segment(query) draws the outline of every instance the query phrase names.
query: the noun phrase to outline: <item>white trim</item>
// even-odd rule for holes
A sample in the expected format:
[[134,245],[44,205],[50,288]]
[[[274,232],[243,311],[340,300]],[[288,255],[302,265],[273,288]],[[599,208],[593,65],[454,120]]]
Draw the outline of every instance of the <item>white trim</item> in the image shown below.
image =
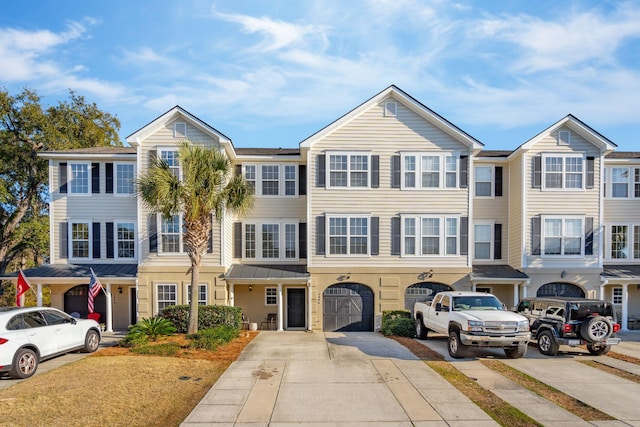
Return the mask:
[[[400,236],[401,242],[401,257],[408,258],[460,257],[460,222],[461,215],[457,214],[400,214],[401,224]],[[422,237],[436,237],[425,235],[422,229],[422,219],[438,219],[438,226],[439,230],[438,239],[438,254],[422,254]],[[416,254],[407,254],[405,251],[405,219],[409,218],[415,219],[415,226],[416,230],[415,237],[415,244]],[[455,235],[456,241],[456,249],[454,254],[447,254],[447,238],[452,236],[447,234],[447,219],[456,219],[456,231]]]
[[[634,247],[637,242],[635,241],[634,230],[635,227],[640,227],[640,222],[635,223],[633,222],[622,222],[617,221],[613,222],[609,222],[603,225],[604,233],[604,242],[603,259],[615,263],[637,263],[640,258],[634,257]],[[626,258],[612,258],[612,240],[613,236],[612,227],[614,226],[627,226],[627,235],[626,233],[628,257]]]
[[[371,214],[330,214],[328,212],[325,216],[325,257],[333,257],[337,258],[344,257],[353,257],[362,258],[371,257]],[[350,223],[351,219],[367,219],[367,246],[365,254],[350,254],[350,238],[356,236],[351,236],[351,228]],[[346,219],[347,223],[346,230],[346,253],[344,254],[332,254],[330,242],[331,235],[330,230],[330,219]]]
[[[119,197],[131,197],[135,196],[135,189],[136,169],[136,165],[131,162],[113,162],[113,192],[114,196]],[[122,193],[118,191],[118,176],[119,178],[118,167],[119,165],[126,166],[132,166],[132,191],[129,193]],[[105,181],[106,179],[106,173],[105,175]]]
[[[479,220],[473,222],[473,239],[471,243],[473,247],[473,257],[474,263],[479,262],[490,262],[494,261],[495,245],[495,228],[496,220]],[[475,244],[476,246],[476,233],[475,226],[487,226],[490,228],[489,235],[489,258],[477,258],[476,255]],[[487,243],[483,241],[482,243]]]
[[[585,258],[585,216],[567,215],[541,215],[540,240],[540,257],[544,258],[559,259],[568,259]],[[564,254],[565,248],[565,238],[570,237],[565,234],[565,220],[580,220],[581,224],[581,228],[579,237],[580,239],[580,254],[574,254],[566,255]],[[551,236],[554,237],[559,237],[561,240],[561,254],[546,254],[546,227],[545,225],[547,220],[561,220],[562,222],[560,236]]]
[[[209,284],[206,282],[201,282],[198,286],[198,305],[207,305],[208,303],[209,291],[208,292]],[[186,304],[190,304],[189,292],[191,285],[191,283],[187,282],[185,284],[185,298]],[[204,288],[204,296],[204,300],[200,300],[200,291],[203,286]]]
[[[71,261],[85,261],[93,259],[93,222],[89,220],[83,220],[79,219],[77,220],[68,220],[68,243],[68,259]],[[86,224],[88,227],[88,257],[73,257],[73,251],[73,224]]]
[[397,102],[393,101],[385,101],[384,104],[383,112],[383,116],[388,117],[396,117],[397,115]]
[[[296,219],[265,218],[261,219],[253,219],[242,222],[242,261],[298,261],[300,254],[299,239],[300,241],[299,230],[299,226],[300,220]],[[278,234],[279,252],[278,257],[263,257],[262,248],[262,225],[278,225]],[[295,239],[295,257],[291,258],[286,257],[286,225],[294,225]],[[255,257],[246,257],[247,248],[246,231],[246,225],[253,225],[255,234]]]
[[[423,151],[419,152],[400,152],[401,159],[400,170],[401,178],[400,186],[401,190],[454,190],[459,189],[460,157],[460,153],[453,151]],[[428,187],[422,185],[422,172],[436,172],[423,170],[424,167],[423,162],[424,157],[438,157],[438,186]],[[406,184],[405,177],[406,172],[405,167],[405,161],[406,157],[415,157],[415,186],[409,188]],[[455,158],[455,163],[456,167],[454,171],[447,170],[447,157]],[[455,177],[455,186],[447,186],[447,173],[454,173]]]
[[[546,152],[541,154],[541,190],[546,191],[583,191],[586,187],[586,157],[584,153],[552,153]],[[570,158],[577,158],[581,159],[581,170],[580,174],[581,178],[581,187],[567,187],[566,183],[568,174],[578,174],[575,172],[567,172],[566,167],[566,161]],[[562,159],[562,170],[558,172],[548,172],[546,168],[546,159],[550,158],[558,158]],[[555,187],[546,187],[546,177],[547,173],[551,174],[552,173],[561,175],[561,186],[557,188]]]
[[571,143],[571,132],[567,130],[559,130],[558,133],[557,137],[557,141],[558,145],[563,146],[569,146]]
[[[325,152],[325,187],[328,189],[339,189],[362,190],[371,189],[371,181],[372,169],[371,152],[365,151],[350,151],[332,150]],[[351,183],[351,173],[364,173],[364,170],[351,170],[351,156],[361,156],[367,158],[367,167],[366,171],[367,177],[367,183],[363,186],[353,186]],[[331,185],[331,156],[346,156],[346,170],[336,170],[336,172],[346,173],[346,186]]]
[[[157,230],[158,241],[157,252],[158,255],[170,255],[181,254],[185,253],[183,250],[183,214],[181,213],[171,216],[178,216],[178,226],[180,231],[177,234],[179,235],[179,250],[177,251],[168,252],[164,251],[163,244],[163,233],[162,229],[163,217],[162,213],[158,213],[156,216],[157,226],[156,230]],[[175,235],[176,233],[165,233],[171,235]]]
[[[137,232],[137,225],[135,220],[131,220],[129,221],[125,220],[113,221],[114,226],[113,229],[114,255],[114,259],[123,260],[135,260],[137,257],[137,246],[136,242],[138,233]],[[119,249],[118,245],[119,241],[118,236],[118,224],[133,224],[133,235],[134,257],[119,257]]]
[[[246,180],[246,171],[247,167],[254,167],[255,178],[247,181],[254,182],[255,197],[262,198],[291,198],[298,197],[299,177],[299,163],[259,163],[254,162],[250,163],[242,163],[242,173]],[[274,166],[278,168],[278,176],[277,180],[278,186],[278,194],[272,195],[267,195],[263,194],[263,166]],[[286,171],[287,167],[293,167],[295,175],[294,182],[294,194],[286,195],[286,182],[291,180],[286,180]]]
[[[91,196],[92,192],[92,162],[88,161],[68,161],[67,164],[67,195],[74,197],[84,197]],[[73,185],[74,177],[72,173],[72,165],[85,165],[87,168],[87,192],[73,192]]]
[[[487,165],[488,164],[477,165],[473,166],[474,170],[473,190],[472,188],[473,198],[486,199],[491,199],[495,198],[495,165],[491,164]],[[476,169],[479,168],[490,168],[490,178],[489,182],[490,188],[490,195],[477,195],[476,187],[477,181],[477,177],[478,175]],[[486,183],[488,181],[482,181],[482,183]]]
[[187,126],[186,122],[183,122],[177,121],[173,123],[173,137],[175,138],[184,139],[182,138],[187,138]]
[[[278,304],[278,289],[277,287],[269,286],[265,286],[264,289],[265,289],[264,294],[264,306],[266,307],[270,307],[277,306]],[[272,304],[268,303],[268,298],[272,298],[275,297],[275,303]],[[268,290],[274,290],[276,294],[272,295],[268,295]]]
[[173,301],[168,300],[162,300],[162,302],[172,302],[173,304],[168,305],[178,305],[178,283],[155,283],[155,290],[154,294],[155,306],[155,313],[156,315],[160,313],[160,309],[159,288],[161,286],[172,286],[174,290],[175,298]]

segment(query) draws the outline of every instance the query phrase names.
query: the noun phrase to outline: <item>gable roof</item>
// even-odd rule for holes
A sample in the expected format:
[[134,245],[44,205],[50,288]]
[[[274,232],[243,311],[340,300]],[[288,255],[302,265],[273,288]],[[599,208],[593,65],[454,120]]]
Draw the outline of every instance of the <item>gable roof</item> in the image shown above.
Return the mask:
[[601,150],[606,153],[613,151],[617,146],[617,145],[599,133],[571,114],[569,114],[524,143],[517,148],[512,152],[515,153],[529,149],[543,138],[555,131],[564,126],[575,132]]
[[176,118],[180,118],[197,128],[203,132],[212,136],[219,140],[221,144],[230,146],[232,152],[233,150],[231,139],[222,133],[187,111],[177,105],[161,115],[136,131],[126,137],[126,141],[133,146],[137,146],[142,141]]
[[317,141],[345,125],[358,116],[387,97],[392,96],[401,103],[424,119],[428,121],[441,130],[475,151],[482,149],[484,144],[479,141],[468,134],[396,86],[392,85],[382,91],[307,138],[300,143],[300,149],[309,148]]

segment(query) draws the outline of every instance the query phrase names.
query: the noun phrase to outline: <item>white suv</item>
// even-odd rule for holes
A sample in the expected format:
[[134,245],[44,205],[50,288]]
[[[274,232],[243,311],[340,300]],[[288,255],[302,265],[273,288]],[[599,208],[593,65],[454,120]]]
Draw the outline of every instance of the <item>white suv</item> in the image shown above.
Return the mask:
[[85,319],[77,319],[55,308],[39,307],[20,308],[16,307],[0,307],[0,375],[7,373],[14,378],[29,378],[36,372],[39,362],[58,355],[77,350],[82,350],[86,352],[93,352],[97,350],[101,339],[99,324],[95,320]]

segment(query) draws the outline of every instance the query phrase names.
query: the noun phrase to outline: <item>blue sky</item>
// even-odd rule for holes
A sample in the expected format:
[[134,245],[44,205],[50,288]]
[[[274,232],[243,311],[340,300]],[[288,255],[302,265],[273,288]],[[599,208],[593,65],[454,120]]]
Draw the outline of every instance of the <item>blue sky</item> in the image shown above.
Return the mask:
[[36,90],[48,105],[68,98],[68,88],[121,119],[121,139],[178,104],[232,139],[236,147],[297,147],[299,142],[393,83],[485,144],[486,149],[513,149],[571,112],[618,145],[618,151],[640,151],[640,1],[475,0],[281,1],[130,0],[91,1],[81,0],[47,1],[23,0],[3,2],[0,18],[0,85],[15,95],[25,86]]

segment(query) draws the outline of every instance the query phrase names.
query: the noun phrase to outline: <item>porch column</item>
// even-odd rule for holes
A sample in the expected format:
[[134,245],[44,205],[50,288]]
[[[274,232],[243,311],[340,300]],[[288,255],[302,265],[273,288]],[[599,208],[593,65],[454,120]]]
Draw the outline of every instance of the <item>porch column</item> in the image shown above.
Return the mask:
[[522,282],[522,298],[526,298],[528,295],[528,285],[530,284],[530,280],[526,280]]
[[601,279],[601,284],[599,288],[600,292],[600,294],[599,299],[604,300],[605,300],[605,287],[608,283],[608,279]]
[[311,282],[309,279],[307,282],[307,330],[310,331],[312,330],[312,293]]
[[520,298],[519,297],[519,285],[518,283],[514,283],[513,286],[513,306],[514,308],[517,307]]
[[621,330],[628,331],[628,286],[630,286],[626,283],[622,285],[622,307],[621,319],[617,319],[621,322]]
[[277,286],[277,303],[278,301],[277,308],[278,312],[277,317],[277,331],[283,331],[283,296],[282,283],[278,283]]
[[471,285],[471,291],[474,292],[476,291],[476,283],[472,282]]
[[113,332],[112,317],[112,304],[113,302],[111,290],[111,284],[107,282],[105,294],[106,298],[106,311],[105,328],[105,332]]
[[236,306],[235,305],[235,300],[234,285],[235,284],[231,283],[229,285],[229,305],[232,307]]
[[36,291],[37,305],[38,307],[42,307],[43,303],[42,286],[41,282],[36,284],[37,289]]

